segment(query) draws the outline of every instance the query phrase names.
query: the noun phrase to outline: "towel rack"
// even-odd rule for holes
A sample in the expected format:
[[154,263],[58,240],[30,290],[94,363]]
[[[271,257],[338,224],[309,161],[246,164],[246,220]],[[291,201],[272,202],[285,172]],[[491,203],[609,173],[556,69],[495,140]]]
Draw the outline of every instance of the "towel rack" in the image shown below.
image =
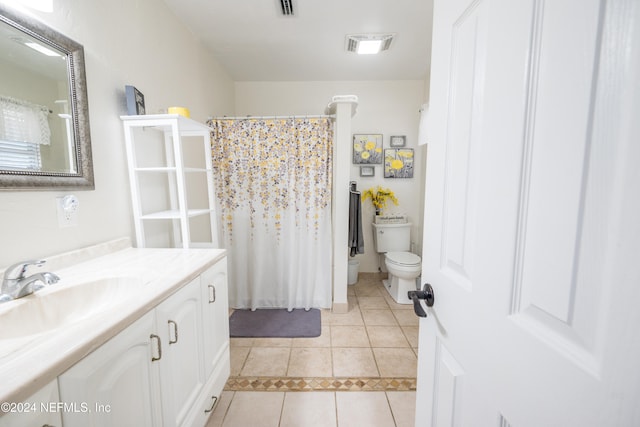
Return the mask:
[[357,185],[357,182],[355,181],[351,181],[350,184],[350,192],[356,193],[359,194],[361,193],[356,189]]

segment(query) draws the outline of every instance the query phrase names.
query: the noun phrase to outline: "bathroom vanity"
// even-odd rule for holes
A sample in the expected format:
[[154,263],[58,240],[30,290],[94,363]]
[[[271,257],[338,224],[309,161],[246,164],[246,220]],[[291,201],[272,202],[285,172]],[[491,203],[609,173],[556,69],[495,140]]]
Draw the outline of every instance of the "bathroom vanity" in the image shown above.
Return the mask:
[[226,260],[225,251],[220,249],[136,249],[129,247],[127,238],[48,259],[42,268],[60,275],[59,282],[24,298],[0,304],[0,397],[1,407],[0,426],[45,425],[59,426],[114,425],[204,426],[218,399],[230,372]]

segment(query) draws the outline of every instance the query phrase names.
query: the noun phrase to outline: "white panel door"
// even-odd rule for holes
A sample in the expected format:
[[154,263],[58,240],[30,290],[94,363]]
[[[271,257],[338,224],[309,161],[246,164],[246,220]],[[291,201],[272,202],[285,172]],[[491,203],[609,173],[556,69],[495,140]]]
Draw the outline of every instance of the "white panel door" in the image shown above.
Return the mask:
[[199,277],[179,290],[155,309],[158,333],[162,338],[162,356],[159,361],[163,417],[163,427],[181,426],[190,413],[205,383],[204,362],[202,358],[204,353],[203,338],[203,324],[200,281]]
[[640,310],[636,307],[640,297],[640,79],[640,3],[632,0],[435,0],[430,109],[432,127],[427,167],[422,281],[433,285],[436,302],[420,325],[420,337],[416,426],[640,426]]
[[157,363],[152,362],[158,343],[151,337],[154,330],[155,314],[151,312],[145,315],[76,364],[59,377],[60,401],[70,406],[61,410],[64,427],[84,427],[88,426],[105,427],[111,426],[134,427],[151,427],[162,425],[162,418],[159,375]]
[[205,372],[205,377],[209,378],[216,368],[227,356],[229,352],[229,321],[228,298],[227,263],[225,258],[206,271],[201,276],[201,286],[203,310],[203,330],[204,336],[203,340]]

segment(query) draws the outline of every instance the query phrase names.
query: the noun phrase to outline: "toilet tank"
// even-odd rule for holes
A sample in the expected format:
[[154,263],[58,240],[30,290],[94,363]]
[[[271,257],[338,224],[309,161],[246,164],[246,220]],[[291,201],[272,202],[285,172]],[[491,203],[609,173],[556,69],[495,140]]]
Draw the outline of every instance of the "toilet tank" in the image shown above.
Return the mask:
[[395,224],[380,224],[372,223],[374,238],[374,243],[377,253],[383,253],[397,251],[409,251],[411,242],[410,237],[411,223]]

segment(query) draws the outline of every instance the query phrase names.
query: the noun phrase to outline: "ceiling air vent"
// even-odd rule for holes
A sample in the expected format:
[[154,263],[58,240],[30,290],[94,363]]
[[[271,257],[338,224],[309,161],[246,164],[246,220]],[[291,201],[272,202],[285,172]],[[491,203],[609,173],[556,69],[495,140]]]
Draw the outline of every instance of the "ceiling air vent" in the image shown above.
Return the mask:
[[355,52],[357,51],[358,41],[348,36],[347,39],[347,51],[351,52]]
[[352,34],[346,36],[346,51],[362,54],[375,54],[389,49],[394,38],[394,34]]
[[285,16],[293,16],[294,14],[294,7],[293,0],[279,0],[281,8],[282,14]]

